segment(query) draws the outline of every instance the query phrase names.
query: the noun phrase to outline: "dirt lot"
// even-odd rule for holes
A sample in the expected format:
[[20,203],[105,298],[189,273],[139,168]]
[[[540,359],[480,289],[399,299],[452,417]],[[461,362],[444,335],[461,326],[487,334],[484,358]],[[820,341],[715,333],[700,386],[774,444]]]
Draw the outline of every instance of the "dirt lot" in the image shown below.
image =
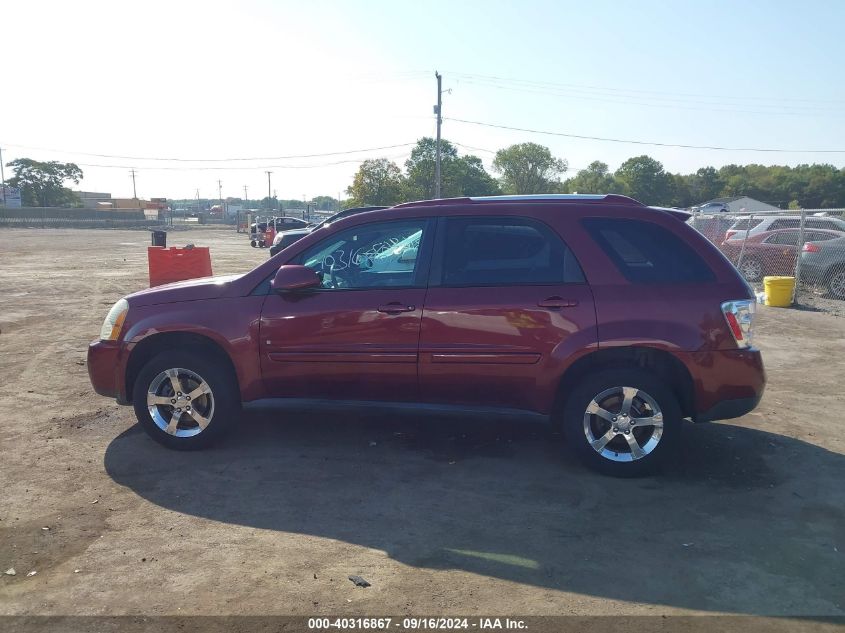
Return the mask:
[[[735,422],[686,427],[683,452],[663,477],[631,481],[610,480],[583,470],[546,431],[505,424],[489,426],[440,420],[310,416],[276,419],[271,414],[244,414],[242,432],[222,447],[198,454],[167,452],[135,428],[132,411],[91,392],[84,357],[110,305],[122,295],[146,285],[145,231],[0,230],[0,572],[13,566],[16,576],[0,575],[0,614],[662,614],[704,612],[799,615],[845,615],[845,319],[810,311],[762,309],[757,328],[771,382],[759,410]],[[215,274],[243,271],[268,256],[231,230],[200,229],[171,234],[169,244],[211,245]],[[361,574],[373,586],[359,589],[346,577]]]

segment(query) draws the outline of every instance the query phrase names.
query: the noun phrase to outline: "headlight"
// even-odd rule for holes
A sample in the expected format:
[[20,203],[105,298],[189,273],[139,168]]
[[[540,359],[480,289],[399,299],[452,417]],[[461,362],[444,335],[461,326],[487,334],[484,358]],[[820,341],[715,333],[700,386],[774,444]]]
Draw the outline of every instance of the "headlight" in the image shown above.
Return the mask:
[[281,241],[283,236],[281,232],[278,232],[274,238],[273,245],[278,245]]
[[121,299],[115,303],[108,313],[101,328],[100,336],[100,340],[116,340],[120,334],[124,321],[128,311],[128,304],[125,299]]

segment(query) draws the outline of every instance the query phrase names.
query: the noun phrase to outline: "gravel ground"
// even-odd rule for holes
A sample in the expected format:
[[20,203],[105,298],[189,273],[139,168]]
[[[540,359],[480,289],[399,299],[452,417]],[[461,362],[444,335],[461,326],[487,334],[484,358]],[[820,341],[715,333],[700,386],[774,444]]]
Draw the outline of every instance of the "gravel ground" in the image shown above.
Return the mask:
[[[607,479],[583,470],[546,431],[509,423],[485,424],[415,418],[395,419],[361,416],[244,414],[240,433],[221,447],[192,455],[170,452],[153,443],[135,426],[132,411],[92,393],[85,368],[86,345],[97,334],[107,309],[121,295],[146,286],[145,231],[17,230],[0,230],[0,570],[0,614],[523,614],[652,614],[713,613],[845,616],[845,445],[841,415],[845,369],[845,320],[820,312],[760,307],[757,333],[771,381],[760,408],[739,421],[686,427],[682,451],[663,477],[629,481]],[[268,256],[231,230],[200,228],[171,235],[171,246],[189,241],[211,247],[214,272],[222,274],[246,270]],[[359,588],[346,578],[356,573],[373,585]]]

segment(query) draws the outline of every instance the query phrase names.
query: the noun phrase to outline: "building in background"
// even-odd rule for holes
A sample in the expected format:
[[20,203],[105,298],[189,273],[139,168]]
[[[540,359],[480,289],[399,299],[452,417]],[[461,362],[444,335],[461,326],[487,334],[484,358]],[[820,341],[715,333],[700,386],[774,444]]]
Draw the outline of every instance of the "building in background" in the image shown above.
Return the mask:
[[109,208],[107,207],[101,207],[100,203],[106,203],[110,202],[112,198],[110,193],[98,192],[76,191],[71,192],[78,198],[80,205],[84,208]]
[[779,207],[745,196],[737,196],[733,197],[725,197],[713,199],[692,208],[701,213],[717,213],[721,212],[734,213],[753,213],[779,211]]

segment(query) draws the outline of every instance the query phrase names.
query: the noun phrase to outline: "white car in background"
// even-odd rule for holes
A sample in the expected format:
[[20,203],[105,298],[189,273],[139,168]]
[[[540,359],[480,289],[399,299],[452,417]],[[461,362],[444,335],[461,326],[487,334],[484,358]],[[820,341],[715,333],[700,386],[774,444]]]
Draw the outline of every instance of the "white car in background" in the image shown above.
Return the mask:
[[[800,228],[801,215],[782,215],[754,216],[747,215],[737,217],[735,223],[727,230],[724,241],[741,240],[766,231],[794,228]],[[834,217],[826,217],[810,216],[805,219],[805,229],[822,229],[840,231],[845,231],[845,220]]]

